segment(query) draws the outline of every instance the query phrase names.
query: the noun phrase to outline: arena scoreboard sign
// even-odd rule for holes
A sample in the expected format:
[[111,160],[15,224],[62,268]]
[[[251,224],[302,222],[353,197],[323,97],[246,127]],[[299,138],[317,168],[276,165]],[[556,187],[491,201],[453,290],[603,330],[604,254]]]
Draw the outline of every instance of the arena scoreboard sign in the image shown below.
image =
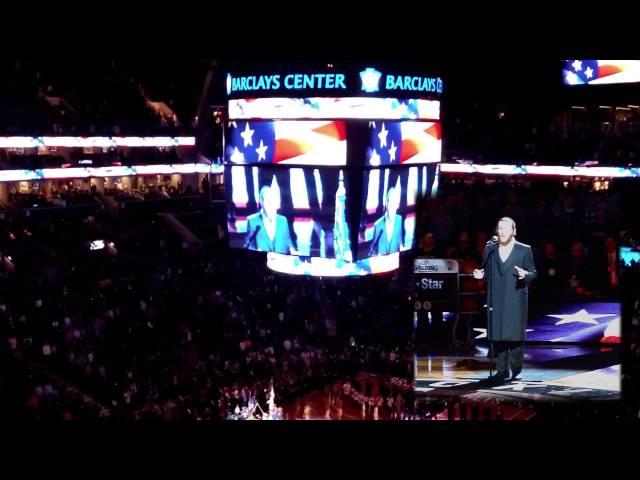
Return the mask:
[[430,311],[434,310],[439,311],[458,311],[458,276],[459,270],[458,261],[451,259],[438,259],[416,258],[413,265],[415,298],[414,309],[417,311],[421,310]]
[[228,72],[225,78],[225,87],[227,95],[232,98],[275,96],[299,96],[309,94],[337,96],[381,96],[400,97],[404,96],[419,97],[439,97],[443,92],[443,80],[438,76],[413,72],[384,71],[384,69],[367,66],[360,68],[350,68],[339,71],[329,68],[323,71],[296,71],[292,69],[287,72]]

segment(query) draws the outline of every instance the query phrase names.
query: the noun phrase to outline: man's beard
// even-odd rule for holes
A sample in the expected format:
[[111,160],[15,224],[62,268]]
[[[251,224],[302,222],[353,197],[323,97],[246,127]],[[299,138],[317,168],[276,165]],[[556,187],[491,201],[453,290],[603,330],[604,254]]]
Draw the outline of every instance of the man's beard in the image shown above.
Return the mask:
[[500,245],[505,245],[509,244],[514,237],[514,235],[513,233],[509,235],[507,239],[503,242],[503,241],[499,236],[499,241]]

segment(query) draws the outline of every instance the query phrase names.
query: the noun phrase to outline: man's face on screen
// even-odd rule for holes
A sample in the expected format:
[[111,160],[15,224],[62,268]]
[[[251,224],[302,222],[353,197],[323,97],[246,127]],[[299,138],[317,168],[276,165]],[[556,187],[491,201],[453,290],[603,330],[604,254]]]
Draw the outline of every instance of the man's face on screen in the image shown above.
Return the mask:
[[269,188],[264,191],[263,200],[263,204],[262,206],[265,213],[269,218],[273,219],[276,217],[278,206],[278,204],[276,196],[272,189]]
[[393,219],[396,213],[399,206],[400,198],[400,192],[396,189],[392,189],[389,194],[387,208],[387,213],[390,219]]

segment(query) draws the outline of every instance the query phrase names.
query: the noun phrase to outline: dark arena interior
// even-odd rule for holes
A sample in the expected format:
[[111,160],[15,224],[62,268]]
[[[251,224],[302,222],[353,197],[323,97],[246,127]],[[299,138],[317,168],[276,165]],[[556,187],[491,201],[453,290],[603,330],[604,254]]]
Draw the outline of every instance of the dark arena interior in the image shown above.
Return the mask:
[[640,60],[537,60],[535,80],[516,74],[469,82],[458,62],[385,62],[370,58],[361,61],[269,62],[172,58],[164,61],[93,59],[80,63],[62,59],[1,60],[0,84],[0,413],[11,421],[129,421],[206,422],[256,420],[534,421],[590,419],[636,420],[640,417],[640,236]]

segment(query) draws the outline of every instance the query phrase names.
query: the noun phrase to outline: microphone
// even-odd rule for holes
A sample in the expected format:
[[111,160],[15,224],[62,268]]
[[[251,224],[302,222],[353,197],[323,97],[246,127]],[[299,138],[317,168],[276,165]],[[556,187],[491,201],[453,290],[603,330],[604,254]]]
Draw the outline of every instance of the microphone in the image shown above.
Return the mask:
[[255,241],[258,233],[261,229],[261,225],[257,225],[255,229],[248,240],[247,241],[244,246],[244,248],[251,248],[251,246]]
[[494,235],[485,244],[487,255],[484,259],[482,263],[482,268],[486,268],[488,264],[489,260],[496,249],[492,248],[490,248],[498,244],[498,236]]
[[383,233],[384,233],[384,229],[381,229],[379,232],[378,236],[376,238],[372,243],[369,252],[369,256],[372,256],[374,253],[375,249],[377,249],[377,245]]
[[497,243],[498,243],[498,237],[497,235],[493,235],[486,243],[487,246],[493,245]]

